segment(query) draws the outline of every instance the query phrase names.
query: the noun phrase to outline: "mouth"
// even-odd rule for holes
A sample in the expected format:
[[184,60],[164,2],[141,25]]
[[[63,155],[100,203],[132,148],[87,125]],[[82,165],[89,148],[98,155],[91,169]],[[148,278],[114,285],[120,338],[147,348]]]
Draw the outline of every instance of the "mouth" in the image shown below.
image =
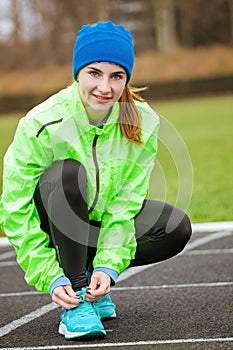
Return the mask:
[[97,101],[101,103],[105,103],[110,101],[112,98],[112,97],[107,96],[103,96],[94,94],[93,95],[96,100]]

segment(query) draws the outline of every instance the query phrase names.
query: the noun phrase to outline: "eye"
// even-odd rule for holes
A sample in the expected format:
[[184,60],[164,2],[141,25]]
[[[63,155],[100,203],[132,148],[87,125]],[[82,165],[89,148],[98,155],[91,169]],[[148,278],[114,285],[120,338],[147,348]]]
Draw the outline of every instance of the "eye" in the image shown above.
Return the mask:
[[123,75],[120,73],[114,73],[113,75],[112,73],[112,78],[115,80],[119,80],[123,78]]
[[94,70],[92,71],[90,71],[89,74],[93,77],[98,77],[99,76],[99,72]]

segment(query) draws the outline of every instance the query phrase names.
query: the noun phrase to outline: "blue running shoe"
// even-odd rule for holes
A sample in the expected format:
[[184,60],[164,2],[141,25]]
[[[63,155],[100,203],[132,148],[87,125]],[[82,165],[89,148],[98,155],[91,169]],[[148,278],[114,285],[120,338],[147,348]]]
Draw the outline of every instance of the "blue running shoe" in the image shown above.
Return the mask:
[[102,323],[99,316],[97,315],[91,302],[87,302],[85,299],[86,288],[84,288],[80,291],[76,293],[80,295],[80,304],[75,308],[69,310],[62,308],[61,321],[59,327],[59,334],[63,335],[67,339],[75,339],[73,338],[85,339],[102,338],[106,335],[106,331],[105,331]]
[[111,319],[115,319],[116,317],[116,307],[114,303],[113,303],[111,299],[110,294],[107,294],[107,295],[93,303],[94,308],[96,311],[97,315],[99,315],[101,319],[102,320]]

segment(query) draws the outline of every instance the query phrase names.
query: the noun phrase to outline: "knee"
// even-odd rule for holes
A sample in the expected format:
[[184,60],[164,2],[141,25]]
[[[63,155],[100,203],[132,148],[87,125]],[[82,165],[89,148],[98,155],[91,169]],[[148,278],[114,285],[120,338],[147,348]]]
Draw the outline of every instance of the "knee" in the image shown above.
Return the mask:
[[175,207],[173,207],[170,213],[170,216],[166,226],[165,232],[169,235],[172,240],[174,245],[178,250],[178,252],[182,251],[185,246],[191,237],[192,231],[190,220],[187,214],[183,211]]
[[183,213],[183,216],[176,228],[174,233],[175,233],[177,244],[178,246],[179,244],[179,251],[182,251],[190,239],[191,238],[192,230],[190,219],[186,213]]
[[187,214],[184,214],[183,220],[181,221],[180,225],[179,230],[183,239],[186,243],[188,242],[190,238],[192,233],[192,229],[190,220]]

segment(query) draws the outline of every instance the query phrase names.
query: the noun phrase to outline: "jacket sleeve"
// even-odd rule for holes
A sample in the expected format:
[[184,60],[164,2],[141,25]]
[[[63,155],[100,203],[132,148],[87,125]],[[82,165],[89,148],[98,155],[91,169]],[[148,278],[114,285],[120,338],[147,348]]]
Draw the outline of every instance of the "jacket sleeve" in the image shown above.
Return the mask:
[[157,150],[157,136],[159,125],[158,124],[146,143],[142,146],[142,150],[137,158],[128,160],[125,167],[124,178],[122,185],[119,191],[107,206],[106,210],[103,216],[97,247],[97,252],[93,262],[94,268],[103,267],[114,269],[119,274],[127,268],[135,255],[137,244],[135,235],[134,218],[136,214],[140,211],[148,191],[150,176],[153,169]]
[[34,192],[39,179],[44,170],[51,165],[52,155],[42,145],[37,137],[34,125],[29,125],[29,122],[22,118],[16,131],[14,139],[4,158],[3,185],[2,203],[3,213],[3,228],[9,240],[15,249],[18,263],[25,273],[25,279],[27,283],[35,286],[38,291],[42,292],[49,293],[49,288],[55,279],[65,274],[57,261],[55,249],[49,247],[49,236],[40,227],[40,222],[38,214],[33,198]]

